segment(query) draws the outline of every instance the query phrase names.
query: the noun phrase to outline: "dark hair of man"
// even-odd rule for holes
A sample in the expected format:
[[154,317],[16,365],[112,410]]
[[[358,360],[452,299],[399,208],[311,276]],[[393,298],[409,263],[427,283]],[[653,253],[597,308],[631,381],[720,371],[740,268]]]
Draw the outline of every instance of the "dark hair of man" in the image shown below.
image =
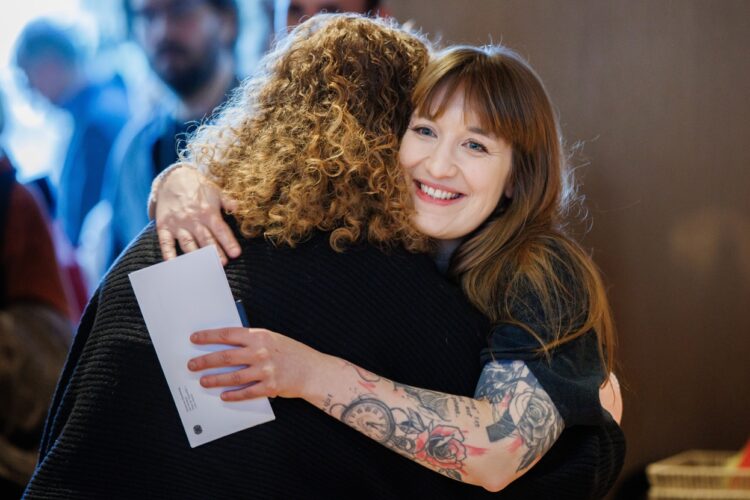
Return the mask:
[[376,13],[374,11],[380,7],[380,0],[367,0],[365,4],[365,12],[367,12],[372,14]]
[[45,19],[39,19],[29,23],[23,30],[16,44],[15,55],[16,65],[22,67],[41,57],[52,55],[68,64],[73,65],[78,61],[80,54],[79,49],[72,38],[64,29]]
[[[218,12],[228,15],[232,21],[235,35],[229,44],[229,48],[234,49],[239,33],[239,29],[240,17],[238,5],[236,0],[202,0]],[[131,0],[123,0],[123,8],[125,13],[128,32],[132,32],[133,16],[134,13],[131,4]]]

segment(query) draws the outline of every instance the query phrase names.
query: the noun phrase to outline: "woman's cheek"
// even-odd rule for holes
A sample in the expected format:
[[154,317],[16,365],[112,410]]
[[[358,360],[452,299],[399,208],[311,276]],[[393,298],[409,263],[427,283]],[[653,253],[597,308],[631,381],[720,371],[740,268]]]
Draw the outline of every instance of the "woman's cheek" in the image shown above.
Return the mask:
[[408,132],[402,141],[400,150],[399,151],[399,161],[401,165],[407,172],[415,167],[418,162],[418,159],[420,155],[420,146],[417,140],[410,134]]

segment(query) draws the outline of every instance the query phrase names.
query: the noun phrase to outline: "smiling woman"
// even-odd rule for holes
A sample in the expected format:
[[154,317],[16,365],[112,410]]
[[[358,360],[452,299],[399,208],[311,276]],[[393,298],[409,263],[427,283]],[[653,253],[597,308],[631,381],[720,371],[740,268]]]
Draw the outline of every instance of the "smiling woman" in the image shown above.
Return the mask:
[[441,240],[450,240],[462,238],[483,223],[495,209],[503,194],[510,199],[513,190],[508,182],[512,159],[512,146],[503,138],[482,129],[478,116],[465,102],[464,89],[459,88],[450,97],[442,90],[436,101],[443,104],[441,114],[434,109],[424,114],[420,109],[414,113],[407,132],[403,137],[399,154],[399,160],[406,173],[411,178],[416,214],[413,220],[416,227],[425,234]]

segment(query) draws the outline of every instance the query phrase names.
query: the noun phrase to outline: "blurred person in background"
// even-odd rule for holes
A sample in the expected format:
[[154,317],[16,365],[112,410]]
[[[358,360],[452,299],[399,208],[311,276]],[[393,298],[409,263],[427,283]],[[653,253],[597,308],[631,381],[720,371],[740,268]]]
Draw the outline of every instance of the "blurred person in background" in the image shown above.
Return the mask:
[[84,219],[93,206],[101,199],[105,166],[114,141],[129,117],[129,107],[127,95],[123,82],[118,76],[105,81],[96,81],[88,75],[83,48],[76,41],[71,32],[47,19],[39,19],[28,24],[19,37],[15,51],[16,64],[25,76],[29,87],[57,107],[69,113],[73,121],[73,131],[66,153],[58,187],[57,214],[66,237],[74,247],[78,246]]
[[[18,498],[34,470],[43,426],[52,394],[72,338],[71,313],[68,298],[70,289],[58,266],[47,216],[32,191],[15,181],[15,169],[0,146],[0,498]],[[0,95],[0,136],[4,125],[2,100]]]
[[276,26],[278,31],[285,27],[289,28],[298,24],[317,13],[325,11],[329,13],[342,12],[351,12],[361,14],[387,16],[388,12],[383,8],[381,0],[276,0]]
[[223,103],[229,93],[238,83],[234,50],[239,31],[239,14],[236,0],[125,0],[124,4],[130,31],[145,54],[153,71],[174,94],[177,100],[175,105],[159,104],[145,116],[134,118],[125,128],[116,142],[108,167],[106,197],[112,208],[109,248],[109,261],[113,260],[149,221],[144,210],[149,195],[151,182],[161,171],[177,160],[177,141],[189,130],[190,126],[210,115],[214,109]]

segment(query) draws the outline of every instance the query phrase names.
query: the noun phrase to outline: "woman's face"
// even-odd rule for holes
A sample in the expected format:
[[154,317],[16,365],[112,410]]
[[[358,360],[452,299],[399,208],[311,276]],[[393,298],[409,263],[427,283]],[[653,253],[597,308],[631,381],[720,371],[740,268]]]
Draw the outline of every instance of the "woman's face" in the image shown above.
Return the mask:
[[402,141],[399,153],[400,164],[404,168],[411,183],[411,191],[416,210],[415,221],[416,227],[427,236],[441,240],[453,240],[461,238],[472,232],[493,212],[504,192],[509,198],[512,192],[508,182],[512,159],[512,147],[507,141],[483,129],[475,113],[464,112],[464,94],[459,88],[449,100],[443,114],[433,120],[414,114]]

